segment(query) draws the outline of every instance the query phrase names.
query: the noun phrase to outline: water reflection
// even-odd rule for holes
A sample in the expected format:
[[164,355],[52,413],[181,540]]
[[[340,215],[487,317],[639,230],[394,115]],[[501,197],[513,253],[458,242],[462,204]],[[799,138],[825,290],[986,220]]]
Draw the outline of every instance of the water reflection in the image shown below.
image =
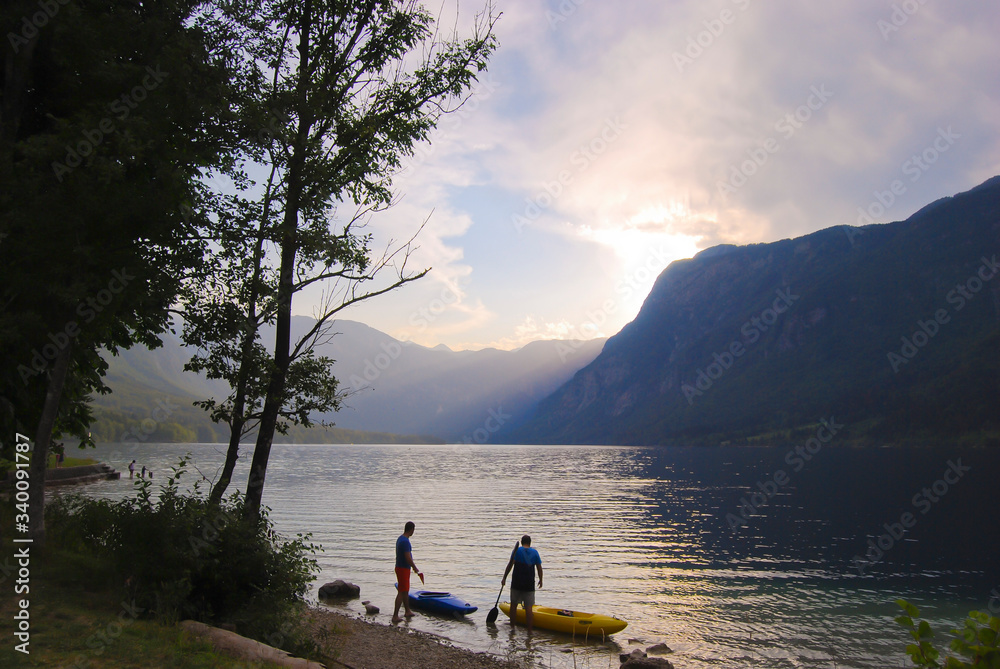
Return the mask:
[[[667,449],[461,446],[276,446],[264,498],[278,527],[287,534],[309,531],[323,548],[317,585],[341,577],[361,585],[363,597],[390,611],[393,597],[392,547],[406,520],[415,520],[414,557],[427,577],[427,587],[457,593],[481,609],[465,622],[420,615],[409,625],[477,650],[530,658],[542,667],[605,667],[621,650],[662,641],[674,649],[676,665],[686,667],[831,667],[884,667],[886,657],[901,659],[905,640],[892,621],[895,597],[914,599],[943,630],[952,628],[970,608],[985,608],[989,590],[998,579],[998,526],[981,521],[983,509],[992,509],[998,455],[987,451],[856,449],[826,448],[797,472],[787,462],[788,449],[684,448]],[[500,586],[500,578],[515,539],[530,533],[546,570],[545,587],[536,595],[539,604],[617,615],[631,624],[609,642],[581,642],[537,631],[529,647],[522,629],[512,636],[503,615],[494,630],[484,624]],[[949,459],[960,458],[971,469],[863,579],[851,567],[851,556],[865,549],[867,540],[912,505],[912,496],[941,477]],[[151,445],[143,447],[139,460],[164,474],[180,453],[191,449],[200,470],[210,475],[222,461],[222,447]],[[736,528],[728,520],[756,490],[765,496]],[[123,495],[132,487],[123,481],[101,483],[87,489],[91,494]],[[770,496],[763,490],[784,469],[789,481]],[[361,604],[349,603],[345,610],[361,615]]]

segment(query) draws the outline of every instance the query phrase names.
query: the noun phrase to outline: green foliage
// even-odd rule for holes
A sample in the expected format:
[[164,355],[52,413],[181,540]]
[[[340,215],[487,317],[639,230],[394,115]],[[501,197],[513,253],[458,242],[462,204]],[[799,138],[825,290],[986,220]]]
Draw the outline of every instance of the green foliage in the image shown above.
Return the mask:
[[[47,522],[52,540],[65,549],[88,553],[108,561],[117,578],[125,585],[137,605],[165,622],[190,618],[213,624],[232,621],[243,634],[273,643],[275,630],[288,631],[287,619],[297,610],[318,568],[310,555],[319,548],[309,542],[309,535],[298,535],[291,541],[277,534],[265,511],[252,521],[243,518],[243,499],[236,494],[216,505],[208,503],[195,484],[191,493],[183,493],[179,484],[186,471],[187,458],[180,461],[155,496],[150,479],[137,482],[137,495],[118,501],[67,496],[54,501],[47,509]],[[300,651],[294,634],[281,634],[286,649]]]
[[[34,436],[49,392],[60,401],[54,434],[87,435],[90,393],[108,392],[101,380],[108,366],[97,353],[102,346],[113,352],[139,343],[155,347],[158,334],[166,329],[181,275],[200,261],[202,246],[182,208],[196,201],[201,170],[223,161],[227,86],[230,78],[223,59],[211,51],[213,37],[192,27],[191,20],[200,3],[183,0],[125,3],[114,0],[64,0],[52,5],[56,11],[29,36],[20,39],[21,23],[40,9],[37,2],[15,0],[0,7],[5,67],[0,108],[0,294],[4,307],[0,314],[0,426],[5,437],[15,429]],[[64,386],[49,388],[53,362],[65,352],[72,357]]]
[[950,643],[950,649],[966,660],[950,656],[945,659],[944,664],[939,663],[940,653],[931,642],[934,635],[927,620],[918,620],[919,612],[916,606],[901,599],[896,602],[905,613],[895,618],[896,622],[908,631],[915,642],[906,646],[906,651],[916,666],[949,669],[958,669],[976,667],[987,669],[1000,669],[1000,648],[997,643],[1000,638],[1000,619],[978,611],[971,611],[962,628],[953,630],[954,637]]
[[[187,368],[228,382],[231,394],[198,402],[216,422],[226,422],[232,431],[226,463],[213,497],[218,497],[231,479],[240,437],[256,429],[257,437],[247,490],[247,509],[253,514],[259,505],[274,433],[285,434],[290,426],[310,426],[312,416],[337,410],[345,396],[332,372],[333,360],[314,354],[317,343],[333,335],[332,322],[339,311],[420,278],[428,272],[407,269],[412,239],[398,247],[392,240],[382,254],[372,249],[372,236],[361,231],[369,217],[393,204],[392,180],[406,156],[428,137],[441,115],[459,107],[496,46],[491,5],[478,17],[470,39],[440,39],[432,15],[415,3],[398,0],[358,3],[319,0],[307,3],[267,0],[255,3],[223,3],[206,21],[207,32],[231,35],[238,45],[234,65],[239,83],[232,108],[246,130],[239,145],[239,160],[220,173],[226,183],[205,200],[203,236],[215,242],[201,273],[190,278],[182,295],[185,343],[200,349]],[[324,289],[314,327],[293,337],[291,323],[295,294],[319,287]],[[261,344],[260,329],[274,324],[274,343],[271,353]]]

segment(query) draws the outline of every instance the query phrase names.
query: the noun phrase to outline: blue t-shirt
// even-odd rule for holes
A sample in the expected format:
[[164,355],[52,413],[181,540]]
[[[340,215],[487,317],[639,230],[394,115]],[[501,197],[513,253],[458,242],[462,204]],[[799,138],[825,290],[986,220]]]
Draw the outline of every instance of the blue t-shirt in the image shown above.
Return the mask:
[[527,591],[532,591],[535,589],[534,584],[534,565],[541,565],[540,554],[533,548],[520,546],[511,554],[514,561],[511,587],[516,590]]
[[411,544],[409,539],[405,534],[398,537],[396,544],[396,558],[395,567],[410,568],[410,565],[406,557],[406,553],[412,552]]

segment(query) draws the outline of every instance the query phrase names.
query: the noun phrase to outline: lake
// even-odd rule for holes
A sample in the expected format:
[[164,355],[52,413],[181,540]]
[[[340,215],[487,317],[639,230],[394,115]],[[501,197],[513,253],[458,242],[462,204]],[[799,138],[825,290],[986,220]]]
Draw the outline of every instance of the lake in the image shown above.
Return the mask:
[[[278,529],[288,536],[307,531],[325,550],[317,556],[321,570],[310,597],[322,583],[339,578],[351,581],[383,611],[375,620],[387,624],[393,606],[393,543],[407,520],[414,520],[413,553],[430,589],[451,591],[480,607],[464,622],[418,614],[409,625],[475,650],[531,659],[537,667],[617,668],[618,650],[664,642],[675,651],[669,657],[679,669],[731,667],[903,667],[908,636],[894,623],[896,597],[913,601],[939,634],[958,626],[970,609],[1000,611],[1000,524],[996,515],[1000,452],[936,446],[914,450],[814,446],[812,452],[801,446],[762,448],[641,448],[470,445],[427,446],[275,445],[263,496]],[[630,625],[607,642],[578,640],[538,630],[529,644],[522,629],[512,636],[502,615],[495,630],[484,625],[515,540],[529,533],[544,562],[545,578],[537,604],[617,615]],[[76,488],[86,494],[116,498],[133,493],[126,466],[132,458],[155,471],[154,483],[164,483],[170,468],[186,451],[194,454],[190,472],[214,479],[224,458],[223,444],[110,444],[99,446],[95,456],[124,472],[124,478]],[[241,458],[236,480],[243,487],[252,445]],[[360,615],[364,608],[356,601],[337,607]]]

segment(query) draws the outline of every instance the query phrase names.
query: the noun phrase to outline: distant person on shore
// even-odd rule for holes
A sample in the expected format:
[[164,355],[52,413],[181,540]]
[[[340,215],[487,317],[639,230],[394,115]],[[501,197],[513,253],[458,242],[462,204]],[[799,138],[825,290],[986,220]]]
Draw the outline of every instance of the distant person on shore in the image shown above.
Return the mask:
[[395,573],[397,581],[397,591],[392,622],[397,623],[403,620],[398,616],[400,607],[404,606],[404,614],[407,619],[414,616],[410,608],[408,596],[410,580],[410,568],[415,573],[420,573],[413,560],[410,538],[413,534],[416,525],[411,521],[407,521],[404,527],[404,533],[397,538],[395,551],[396,555],[395,564]]
[[144,479],[145,477],[146,471],[146,467],[144,466],[142,466],[140,474],[140,479]]
[[135,468],[136,461],[133,459],[129,465],[128,468],[130,474],[130,478],[131,480],[134,476]]
[[537,570],[538,580],[538,587],[542,588],[543,576],[540,555],[536,549],[531,548],[531,538],[528,534],[521,538],[521,545],[515,548],[502,578],[502,586],[506,584],[507,575],[513,567],[510,594],[510,608],[509,613],[512,629],[515,623],[517,606],[521,603],[525,610],[528,633],[532,633],[533,615],[533,607],[535,603],[535,591],[534,574]]

